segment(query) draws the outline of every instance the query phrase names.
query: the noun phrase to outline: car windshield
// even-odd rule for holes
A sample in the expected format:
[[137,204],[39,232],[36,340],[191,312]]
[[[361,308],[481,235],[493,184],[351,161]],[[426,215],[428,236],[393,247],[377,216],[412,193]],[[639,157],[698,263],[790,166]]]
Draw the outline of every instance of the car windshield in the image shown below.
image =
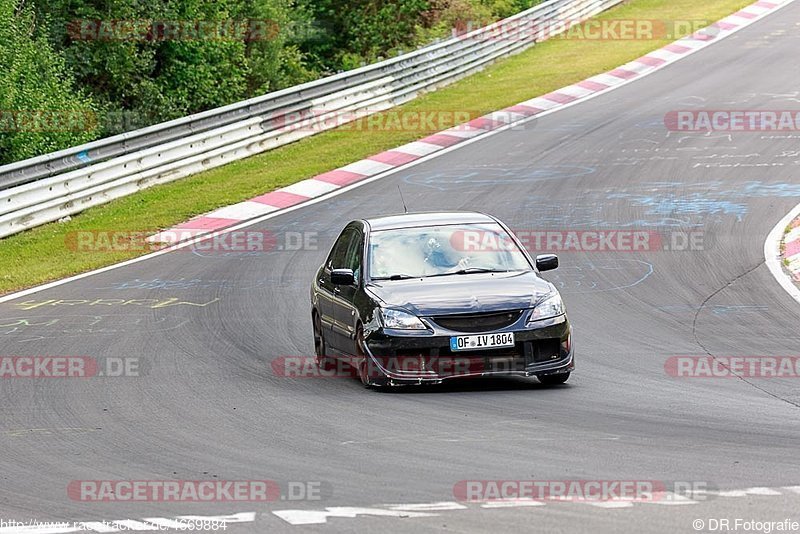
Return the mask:
[[374,279],[398,279],[491,272],[531,270],[530,264],[509,235],[498,223],[482,223],[394,229],[372,232],[369,241],[369,278]]

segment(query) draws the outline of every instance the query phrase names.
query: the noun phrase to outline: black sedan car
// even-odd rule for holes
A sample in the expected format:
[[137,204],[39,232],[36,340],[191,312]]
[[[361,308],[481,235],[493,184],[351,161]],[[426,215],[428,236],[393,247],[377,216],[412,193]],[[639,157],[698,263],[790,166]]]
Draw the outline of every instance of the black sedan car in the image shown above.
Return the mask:
[[311,295],[316,362],[323,370],[344,362],[352,367],[366,386],[439,383],[446,379],[499,375],[535,376],[544,384],[563,384],[575,367],[570,326],[562,300],[556,288],[537,274],[558,267],[558,258],[551,254],[537,256],[534,262],[505,224],[486,214],[469,212],[409,213],[347,223],[313,281]]

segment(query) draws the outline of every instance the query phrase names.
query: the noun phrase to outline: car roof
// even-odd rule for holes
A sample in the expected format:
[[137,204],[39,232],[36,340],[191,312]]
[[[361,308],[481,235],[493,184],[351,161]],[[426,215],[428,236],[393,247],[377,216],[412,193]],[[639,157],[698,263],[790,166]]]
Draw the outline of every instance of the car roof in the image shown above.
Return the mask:
[[404,228],[456,224],[483,223],[492,223],[497,222],[490,216],[482,213],[462,211],[454,211],[450,212],[427,212],[411,213],[367,219],[365,222],[370,226],[371,230],[376,231]]

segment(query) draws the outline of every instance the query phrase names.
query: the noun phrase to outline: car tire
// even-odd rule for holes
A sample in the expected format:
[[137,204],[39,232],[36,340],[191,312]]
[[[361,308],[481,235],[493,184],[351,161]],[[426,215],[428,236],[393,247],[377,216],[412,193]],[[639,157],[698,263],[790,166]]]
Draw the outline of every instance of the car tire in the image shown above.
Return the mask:
[[371,368],[369,364],[369,357],[364,349],[363,329],[360,324],[356,329],[355,344],[355,351],[358,361],[358,366],[357,373],[364,387],[371,388],[377,387],[385,385],[386,377],[381,374],[379,370]]
[[322,329],[321,320],[318,313],[314,312],[312,316],[312,320],[314,335],[315,359],[316,365],[322,370],[327,371],[333,369],[333,362],[327,355],[327,346]]
[[372,385],[369,375],[369,371],[366,354],[363,347],[363,328],[359,325],[356,330],[355,341],[355,352],[358,360],[357,364],[358,366],[357,373],[362,383],[365,387],[369,387]]
[[564,384],[570,376],[570,371],[565,373],[554,374],[537,376],[538,380],[544,385],[552,386]]

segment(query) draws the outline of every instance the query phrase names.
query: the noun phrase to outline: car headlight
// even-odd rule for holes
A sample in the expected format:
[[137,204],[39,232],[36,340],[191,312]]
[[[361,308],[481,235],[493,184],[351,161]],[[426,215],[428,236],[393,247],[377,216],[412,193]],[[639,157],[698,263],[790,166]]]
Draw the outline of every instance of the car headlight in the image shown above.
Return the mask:
[[533,310],[528,321],[528,325],[532,322],[555,317],[565,313],[565,308],[562,299],[558,293],[555,293],[550,296],[545,298],[536,305]]
[[419,318],[407,312],[396,309],[381,309],[381,313],[383,325],[385,328],[406,330],[423,330],[427,329],[426,327]]

